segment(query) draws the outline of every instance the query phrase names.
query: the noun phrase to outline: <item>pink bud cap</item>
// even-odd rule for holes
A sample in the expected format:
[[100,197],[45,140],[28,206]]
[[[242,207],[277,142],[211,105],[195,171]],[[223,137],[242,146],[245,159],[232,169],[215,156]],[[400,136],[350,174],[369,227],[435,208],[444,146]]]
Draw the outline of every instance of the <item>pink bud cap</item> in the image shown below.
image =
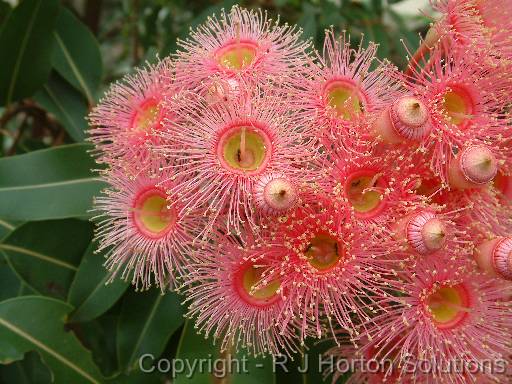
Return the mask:
[[433,253],[441,249],[445,246],[447,238],[447,232],[445,223],[437,217],[434,213],[426,211],[422,211],[415,214],[408,220],[405,230],[406,232],[406,238],[409,245],[420,254],[424,255]]
[[501,237],[485,242],[476,248],[475,254],[475,259],[480,268],[493,276],[500,277],[507,280],[512,280],[512,237]]
[[489,148],[483,145],[475,145],[463,149],[455,160],[450,165],[449,174],[450,186],[461,189],[468,188],[474,188],[484,186],[494,179],[498,171],[498,162],[495,156]]
[[429,120],[429,113],[427,108],[423,101],[418,98],[411,96],[405,96],[395,101],[389,108],[384,111],[380,117],[374,124],[375,134],[379,136],[385,141],[392,143],[397,143],[405,141],[417,141],[423,139],[430,133],[431,127]]

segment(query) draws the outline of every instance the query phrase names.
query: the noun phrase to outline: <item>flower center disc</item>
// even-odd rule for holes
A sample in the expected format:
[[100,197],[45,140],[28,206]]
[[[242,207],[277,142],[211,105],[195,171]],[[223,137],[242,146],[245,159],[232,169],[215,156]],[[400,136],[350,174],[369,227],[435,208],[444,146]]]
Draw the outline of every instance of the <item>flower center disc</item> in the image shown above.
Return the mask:
[[253,62],[257,52],[257,45],[251,42],[241,42],[237,43],[235,42],[229,44],[221,49],[218,53],[217,56],[218,63],[225,68],[231,70],[239,70],[244,68],[248,66]]
[[281,298],[277,292],[280,288],[280,284],[279,280],[273,280],[266,285],[256,290],[252,288],[261,281],[262,274],[265,268],[258,268],[253,265],[249,265],[241,270],[238,283],[239,291],[242,296],[249,304],[259,306],[266,306],[272,304]]
[[380,175],[374,172],[365,172],[359,172],[348,178],[345,187],[347,198],[357,214],[361,216],[374,216],[379,213],[384,206],[382,198],[382,193],[374,189],[385,187],[385,183]]
[[270,139],[263,131],[253,127],[243,126],[237,126],[226,131],[221,137],[219,141],[218,152],[219,157],[224,168],[237,173],[246,174],[255,174],[261,172],[266,166],[269,160],[271,144]]
[[134,116],[132,120],[132,130],[136,132],[148,132],[157,127],[161,120],[160,108],[157,100],[152,98],[143,102],[139,107]]
[[326,234],[318,234],[309,243],[304,252],[311,266],[322,272],[327,271],[334,267],[343,258],[343,248],[337,240]]
[[159,238],[164,236],[173,227],[176,222],[177,215],[175,208],[168,208],[168,203],[164,192],[155,188],[142,193],[136,200],[134,207],[134,220],[137,227],[144,235],[153,238]]
[[425,304],[430,314],[435,325],[440,329],[450,329],[455,327],[461,323],[467,315],[469,310],[469,299],[467,291],[462,284],[460,284],[453,286],[445,286],[438,289],[427,297]]
[[344,80],[338,80],[328,84],[325,90],[325,98],[328,106],[335,112],[337,117],[349,121],[353,119],[363,111],[363,103],[359,88],[353,82]]
[[445,93],[443,100],[443,110],[451,123],[464,128],[471,119],[474,112],[474,105],[471,97],[466,90],[458,86],[449,85],[450,90]]

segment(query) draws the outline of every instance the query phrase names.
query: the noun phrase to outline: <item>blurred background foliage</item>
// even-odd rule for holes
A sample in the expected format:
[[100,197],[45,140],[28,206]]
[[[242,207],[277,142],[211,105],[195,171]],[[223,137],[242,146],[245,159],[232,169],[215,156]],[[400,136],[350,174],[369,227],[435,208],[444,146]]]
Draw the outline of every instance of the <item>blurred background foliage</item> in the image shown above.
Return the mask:
[[[93,224],[89,221],[92,198],[104,187],[93,170],[96,166],[88,154],[89,146],[85,143],[88,112],[112,82],[133,71],[133,67],[175,52],[177,38],[185,38],[190,28],[204,21],[208,15],[230,8],[236,1],[178,0],[35,0],[10,1],[0,0],[0,352],[0,383],[170,383],[171,374],[141,374],[137,360],[144,353],[171,358],[219,357],[218,348],[195,333],[192,323],[184,322],[180,298],[175,294],[160,295],[159,291],[137,292],[121,280],[105,286],[108,276],[102,265],[103,257],[94,253]],[[429,23],[428,0],[249,0],[239,4],[252,8],[263,7],[274,18],[281,14],[281,22],[298,23],[321,51],[324,29],[332,26],[338,31],[348,31],[355,46],[364,34],[363,45],[371,40],[379,43],[379,58],[387,57],[402,69],[406,63],[404,44],[414,49]],[[229,383],[276,383],[321,382],[321,375],[314,370],[302,375],[296,369],[305,363],[298,357],[289,366],[290,372],[272,374],[270,360],[249,358],[250,373],[245,375],[231,374]],[[189,379],[180,374],[172,383],[197,383],[226,382],[205,372]],[[311,365],[328,345],[310,345]]]

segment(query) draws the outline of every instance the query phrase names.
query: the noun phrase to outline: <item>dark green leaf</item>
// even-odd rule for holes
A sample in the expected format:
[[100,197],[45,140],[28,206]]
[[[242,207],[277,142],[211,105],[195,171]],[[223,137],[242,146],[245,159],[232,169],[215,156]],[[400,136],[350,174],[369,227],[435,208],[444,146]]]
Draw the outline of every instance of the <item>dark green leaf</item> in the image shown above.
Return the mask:
[[76,308],[71,317],[71,322],[80,322],[92,320],[107,311],[122,295],[128,286],[128,283],[120,279],[116,279],[111,283],[107,285],[106,284],[110,274],[103,265],[105,259],[103,254],[96,254],[94,252],[98,245],[93,241],[89,246],[81,262],[69,292],[68,301]]
[[125,297],[119,321],[117,346],[120,366],[125,370],[130,370],[138,365],[138,360],[143,354],[148,353],[158,356],[162,353],[168,340],[183,322],[183,310],[181,306],[179,297],[174,293],[170,292],[163,295],[156,288],[145,292],[136,292],[132,291]]
[[22,288],[22,283],[18,277],[9,265],[6,258],[0,253],[0,301],[10,298],[18,296]]
[[15,229],[15,225],[12,223],[5,220],[0,219],[0,240],[13,230]]
[[86,348],[92,352],[94,362],[100,369],[104,376],[111,376],[119,373],[117,361],[116,342],[116,336],[119,311],[112,313],[108,313],[95,320],[88,322],[77,323],[68,325],[73,330],[80,340],[82,344]]
[[65,8],[63,8],[57,21],[55,36],[56,48],[54,51],[53,64],[57,71],[69,82],[84,94],[91,105],[94,103],[95,95],[101,79],[102,73],[102,64],[101,55],[98,44],[94,36],[86,26],[74,16],[72,12]]
[[42,90],[38,91],[33,98],[45,109],[56,117],[75,141],[79,142],[85,140],[85,132],[88,127],[86,117],[88,110],[86,102],[82,95],[74,88],[70,85],[56,73],[52,73],[48,82],[44,85]]
[[5,2],[5,1],[0,0],[0,33],[3,26],[2,24],[5,20],[7,16],[11,10],[11,8],[10,4]]
[[[212,341],[205,339],[204,336],[198,334],[194,327],[194,320],[187,320],[183,329],[176,354],[176,358],[186,361],[192,362],[198,359],[217,359],[220,357],[219,348],[213,345]],[[208,372],[207,370],[199,371],[196,370],[190,378],[186,377],[189,372],[177,373],[174,384],[187,384],[191,382],[195,384],[211,384],[213,380],[212,372]]]
[[51,60],[54,42],[52,34],[59,8],[57,0],[25,0],[18,5],[8,16],[0,33],[0,46],[3,51],[0,75],[0,105],[8,105],[13,101],[32,95],[38,88],[44,84],[48,77],[51,69]]
[[95,163],[86,151],[92,147],[84,144],[74,144],[0,159],[0,201],[9,202],[9,204],[0,204],[0,217],[5,220],[19,220],[23,221],[75,217],[87,217],[92,205],[93,196],[98,194],[105,184],[97,179],[90,169],[95,167]]
[[[275,377],[273,371],[273,363],[270,357],[264,358],[247,355],[243,349],[231,356],[227,353],[220,353],[218,346],[214,345],[210,339],[206,339],[196,331],[193,324],[193,320],[187,320],[179,342],[176,358],[193,363],[204,359],[213,362],[219,359],[224,360],[224,363],[218,365],[226,367],[226,376],[223,372],[210,369],[196,370],[193,372],[177,372],[174,384],[190,383],[199,384],[211,384],[216,376],[221,381],[225,377],[227,382],[234,384],[257,384],[262,383],[269,384],[275,382]],[[186,377],[192,373],[193,377]]]
[[25,296],[4,301],[0,303],[0,362],[5,363],[21,359],[26,352],[37,350],[51,370],[56,383],[101,383],[101,376],[99,371],[92,361],[90,353],[83,348],[73,334],[65,331],[64,324],[66,316],[73,308],[67,304],[51,298],[40,296]]
[[23,361],[16,361],[10,364],[0,367],[0,381],[5,383],[28,384],[48,384],[52,382],[51,373],[41,360],[40,355],[36,352],[26,353]]
[[316,18],[317,8],[312,5],[307,3],[303,3],[303,16],[296,23],[303,28],[303,34],[305,38],[311,38],[314,40],[316,37],[317,31],[317,27]]
[[92,227],[90,223],[78,220],[69,219],[41,222],[29,222],[17,228],[0,244],[0,249],[9,260],[10,264],[18,275],[31,287],[41,294],[65,298],[69,287],[76,272],[81,258],[92,237]]

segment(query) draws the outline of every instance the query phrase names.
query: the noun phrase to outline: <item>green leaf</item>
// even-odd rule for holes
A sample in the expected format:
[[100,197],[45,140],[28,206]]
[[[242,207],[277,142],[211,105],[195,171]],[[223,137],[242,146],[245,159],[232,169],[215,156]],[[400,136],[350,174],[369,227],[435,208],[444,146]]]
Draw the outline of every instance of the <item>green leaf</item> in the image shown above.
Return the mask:
[[69,325],[71,328],[76,329],[76,333],[79,334],[82,345],[91,351],[95,364],[99,367],[103,375],[108,377],[119,374],[117,361],[116,348],[116,333],[119,311],[111,313],[108,313],[95,320],[87,322],[83,322]]
[[98,245],[93,241],[89,246],[82,260],[72,284],[69,292],[68,301],[76,308],[71,317],[71,322],[81,322],[91,320],[106,312],[109,308],[113,306],[122,295],[128,286],[128,283],[120,279],[116,279],[111,284],[105,285],[110,275],[110,274],[103,265],[104,261],[104,255],[93,253]]
[[37,350],[53,373],[55,383],[101,383],[101,375],[97,367],[93,364],[90,353],[83,348],[73,334],[66,331],[64,325],[65,317],[73,308],[67,304],[51,298],[40,296],[25,296],[0,302],[0,361],[4,363],[21,359],[26,352]]
[[117,345],[119,364],[124,370],[129,371],[138,365],[138,360],[143,354],[148,353],[152,354],[156,357],[162,353],[170,337],[183,324],[183,310],[180,304],[180,300],[177,294],[170,292],[163,295],[156,288],[145,292],[136,292],[132,291],[125,297],[118,324]]
[[36,352],[30,352],[25,354],[25,358],[21,361],[16,361],[10,364],[0,367],[0,381],[5,383],[28,384],[49,384],[52,382],[51,373],[41,360],[40,355]]
[[12,223],[5,220],[0,219],[0,240],[13,230],[15,229],[15,225]]
[[86,116],[88,112],[86,101],[80,93],[56,73],[52,73],[48,82],[44,85],[42,90],[38,91],[34,96],[35,101],[41,105],[45,109],[56,117],[73,139],[78,142],[84,141],[85,137],[85,132],[88,127]]
[[91,105],[94,103],[96,91],[100,83],[102,74],[102,62],[100,50],[97,42],[94,36],[88,28],[67,9],[63,8],[57,21],[56,30],[54,34],[56,45],[53,57],[53,64],[56,70],[70,83],[84,94]]
[[[195,384],[212,384],[216,375],[220,382],[224,382],[223,378],[228,382],[234,384],[244,384],[275,383],[275,376],[273,372],[273,362],[271,357],[263,358],[249,355],[243,350],[238,351],[232,357],[227,353],[219,353],[219,347],[214,345],[211,340],[197,333],[194,327],[193,320],[187,320],[183,329],[176,354],[176,358],[184,361],[188,361],[192,364],[204,360],[213,362],[219,359],[224,360],[226,367],[232,367],[227,372],[226,378],[221,372],[214,372],[210,369],[194,370],[194,372],[186,371],[177,374],[173,384],[184,384],[192,382]],[[192,377],[186,376],[192,373]],[[230,365],[229,360],[233,360]]]
[[2,28],[2,24],[11,10],[11,8],[10,4],[0,0],[0,32]]
[[22,287],[22,284],[20,280],[9,265],[5,257],[0,253],[0,301],[10,298],[18,296]]
[[65,298],[69,287],[76,272],[81,258],[92,237],[92,227],[90,223],[78,220],[69,219],[41,222],[29,222],[17,228],[0,244],[0,250],[7,258],[14,271],[20,276],[27,285],[42,294]]
[[50,74],[53,45],[53,39],[52,34],[59,8],[57,0],[24,0],[8,15],[0,34],[0,46],[3,51],[0,75],[0,105],[7,105],[16,100],[32,95],[38,88],[44,84]]
[[318,9],[314,6],[308,3],[304,2],[302,7],[302,11],[303,15],[301,17],[296,23],[303,28],[303,34],[305,38],[311,38],[315,40],[317,33],[317,29],[316,16]]
[[87,152],[91,147],[84,144],[73,144],[0,159],[0,201],[9,202],[8,204],[0,204],[0,216],[4,220],[17,220],[22,221],[77,217],[88,217],[92,204],[93,196],[98,194],[105,185],[89,170],[95,166],[94,161]]

